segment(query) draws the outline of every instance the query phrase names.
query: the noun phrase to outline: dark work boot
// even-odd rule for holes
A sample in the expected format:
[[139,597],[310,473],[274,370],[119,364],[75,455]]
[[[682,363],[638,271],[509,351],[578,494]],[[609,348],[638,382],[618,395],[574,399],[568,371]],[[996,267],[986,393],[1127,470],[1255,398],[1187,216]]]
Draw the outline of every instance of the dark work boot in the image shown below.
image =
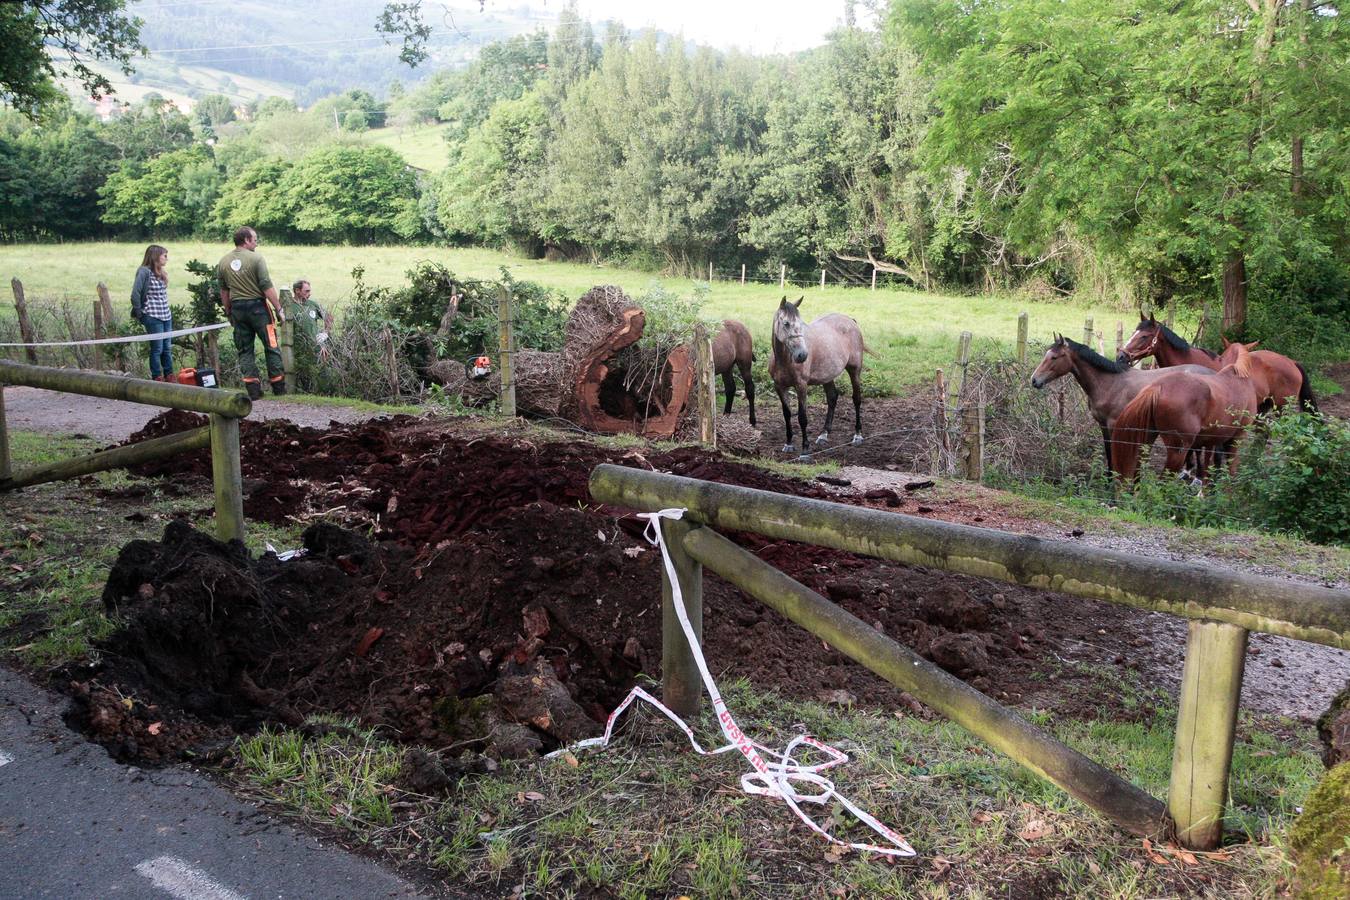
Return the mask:
[[256,401],[262,399],[263,393],[260,384],[255,381],[245,381],[245,387],[251,401]]
[[287,393],[285,379],[275,381],[271,382],[273,392],[274,396],[282,396]]

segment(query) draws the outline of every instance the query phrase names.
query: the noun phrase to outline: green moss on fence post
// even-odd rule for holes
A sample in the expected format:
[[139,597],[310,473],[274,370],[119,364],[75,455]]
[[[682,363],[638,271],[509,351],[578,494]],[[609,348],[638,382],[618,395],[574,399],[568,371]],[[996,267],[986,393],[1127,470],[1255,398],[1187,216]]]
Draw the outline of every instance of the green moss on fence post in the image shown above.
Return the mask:
[[1334,767],[1312,791],[1305,802],[1304,811],[1291,829],[1290,839],[1297,865],[1295,880],[1296,896],[1310,900],[1340,900],[1350,895],[1350,761]]

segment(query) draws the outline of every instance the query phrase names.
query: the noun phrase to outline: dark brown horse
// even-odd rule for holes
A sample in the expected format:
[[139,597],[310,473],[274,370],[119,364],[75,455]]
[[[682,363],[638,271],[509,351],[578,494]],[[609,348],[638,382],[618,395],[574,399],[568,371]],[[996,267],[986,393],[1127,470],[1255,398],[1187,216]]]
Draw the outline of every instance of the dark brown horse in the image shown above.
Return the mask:
[[817,443],[825,443],[829,438],[839,392],[833,381],[845,370],[849,374],[855,411],[855,431],[851,442],[856,445],[862,442],[861,410],[862,398],[860,378],[865,345],[857,322],[846,315],[831,313],[806,324],[798,312],[804,297],[790,304],[784,295],[772,321],[772,354],[769,371],[781,404],[785,422],[786,441],[782,452],[790,452],[794,449],[791,413],[787,401],[788,388],[795,391],[802,444],[800,459],[808,458],[806,396],[809,385],[823,384],[827,400],[827,411],[824,431],[817,437]]
[[[1066,375],[1072,375],[1085,393],[1090,413],[1101,428],[1104,445],[1105,464],[1109,470],[1112,466],[1111,431],[1119,414],[1143,389],[1154,382],[1168,370],[1141,370],[1106,359],[1089,347],[1057,334],[1032,376],[1031,384],[1039,389]],[[1188,371],[1206,376],[1211,370],[1198,366],[1185,366],[1170,371]]]
[[[1149,356],[1155,357],[1159,366],[1164,368],[1187,364],[1200,365],[1216,371],[1233,362],[1236,357],[1236,344],[1226,344],[1224,354],[1220,356],[1202,348],[1194,347],[1151,316],[1142,320],[1118,356],[1117,361],[1128,364]],[[1250,366],[1262,413],[1271,409],[1282,410],[1291,398],[1297,397],[1300,410],[1317,411],[1317,405],[1306,370],[1296,361],[1272,351],[1258,350],[1250,354]]]
[[730,414],[736,390],[733,368],[739,369],[744,386],[749,407],[749,422],[752,427],[756,426],[754,395],[754,384],[751,373],[751,366],[754,359],[752,339],[749,330],[739,321],[727,319],[723,323],[723,327],[712,340],[712,352],[715,374],[722,376],[726,394],[724,415]]
[[1238,344],[1237,361],[1214,374],[1202,375],[1176,370],[1164,370],[1162,376],[1139,393],[1118,416],[1113,431],[1113,470],[1127,483],[1136,477],[1141,449],[1160,438],[1167,452],[1165,469],[1180,473],[1191,451],[1199,463],[1197,475],[1204,479],[1211,450],[1219,461],[1226,458],[1231,472],[1235,473],[1237,465],[1236,443],[1257,415],[1258,397],[1252,378],[1251,354]]

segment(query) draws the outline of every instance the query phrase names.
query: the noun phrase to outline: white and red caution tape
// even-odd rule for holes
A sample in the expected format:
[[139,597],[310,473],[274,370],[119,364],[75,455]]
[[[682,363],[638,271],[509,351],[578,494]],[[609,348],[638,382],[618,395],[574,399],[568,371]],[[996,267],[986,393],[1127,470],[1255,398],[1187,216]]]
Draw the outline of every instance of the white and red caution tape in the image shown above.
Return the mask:
[[[893,857],[911,857],[916,853],[902,836],[837,792],[832,782],[819,773],[850,760],[847,754],[808,735],[795,736],[781,752],[758,743],[745,736],[728,709],[711,675],[685,609],[678,579],[661,531],[660,519],[682,519],[684,509],[666,509],[639,515],[649,520],[645,538],[660,549],[667,577],[672,587],[673,604],[712,702],[720,728],[730,743],[714,750],[705,750],[697,741],[691,728],[676,714],[641,687],[636,687],[609,716],[602,736],[577,742],[567,749],[575,750],[606,746],[610,741],[616,720],[636,700],[641,699],[653,705],[685,733],[695,751],[702,755],[714,755],[733,750],[739,751],[755,770],[741,775],[741,789],[748,794],[778,797],[812,830],[834,844]],[[891,845],[842,841],[826,831],[801,809],[800,803],[827,804],[834,799]],[[813,765],[798,763],[793,754],[804,744],[825,754],[827,759]],[[803,793],[797,788],[808,785],[815,793]]]
[[175,330],[167,332],[153,333],[96,339],[26,343],[12,342],[0,343],[0,348],[34,348],[68,346],[104,345],[162,340],[230,327],[229,323],[215,323],[215,324]]

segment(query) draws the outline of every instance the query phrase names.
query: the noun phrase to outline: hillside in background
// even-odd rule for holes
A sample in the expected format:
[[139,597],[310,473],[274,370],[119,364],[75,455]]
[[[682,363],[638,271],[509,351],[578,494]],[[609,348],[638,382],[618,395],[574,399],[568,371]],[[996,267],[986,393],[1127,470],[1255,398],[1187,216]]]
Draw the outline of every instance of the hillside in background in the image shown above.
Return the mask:
[[476,4],[429,20],[434,32],[427,45],[431,58],[414,70],[399,62],[397,46],[388,45],[374,27],[385,0],[294,0],[285,4],[248,0],[227,4],[165,0],[130,2],[130,10],[145,21],[141,37],[151,56],[136,60],[136,72],[130,76],[108,70],[120,102],[135,102],[152,90],[182,105],[205,94],[221,93],[241,104],[266,96],[284,96],[304,106],[324,96],[359,87],[381,96],[392,82],[416,83],[437,69],[463,66],[476,57],[482,45],[554,25],[557,13],[528,7],[478,9]]

